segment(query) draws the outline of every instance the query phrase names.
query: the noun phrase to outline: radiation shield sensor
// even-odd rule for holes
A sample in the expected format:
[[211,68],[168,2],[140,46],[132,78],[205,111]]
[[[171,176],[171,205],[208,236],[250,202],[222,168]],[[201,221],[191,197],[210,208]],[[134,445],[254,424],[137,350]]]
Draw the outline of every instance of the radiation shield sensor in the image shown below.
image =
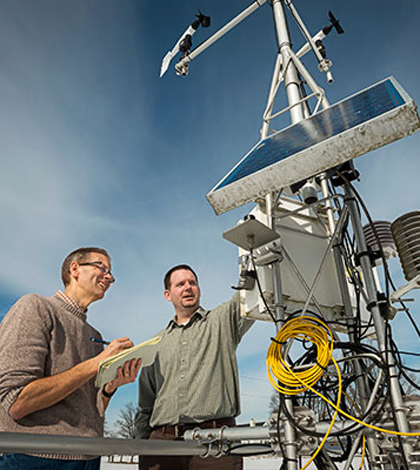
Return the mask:
[[223,233],[223,238],[232,243],[245,250],[256,249],[279,238],[279,234],[265,225],[261,222],[255,219],[256,218],[252,216],[240,222],[237,226]]
[[416,104],[392,76],[354,95],[299,122],[271,135],[257,144],[206,196],[216,214],[219,215],[272,192],[309,178],[359,156],[405,137],[419,130],[420,122]]

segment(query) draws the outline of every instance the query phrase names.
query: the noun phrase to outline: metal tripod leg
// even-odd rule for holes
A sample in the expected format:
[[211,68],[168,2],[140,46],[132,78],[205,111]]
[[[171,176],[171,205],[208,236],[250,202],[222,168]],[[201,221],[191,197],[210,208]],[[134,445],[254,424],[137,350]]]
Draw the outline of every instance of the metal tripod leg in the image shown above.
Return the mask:
[[[353,230],[357,245],[363,277],[367,292],[368,302],[373,319],[378,345],[380,351],[384,362],[389,365],[390,383],[390,392],[393,406],[395,411],[398,430],[402,432],[409,432],[409,428],[401,393],[401,389],[399,383],[396,372],[394,359],[387,347],[389,340],[386,336],[384,321],[379,310],[376,286],[372,268],[371,262],[363,232],[360,216],[353,192],[347,183],[344,188],[346,197],[345,202],[349,209]],[[410,462],[410,458],[413,448],[407,442],[403,442],[403,450],[406,460]]]
[[[353,311],[344,268],[341,255],[340,249],[337,243],[334,243],[333,250],[334,260],[340,292],[347,320],[353,318]],[[357,379],[356,381],[360,394],[362,410],[366,410],[370,390],[361,369],[359,361],[355,361],[354,368]],[[374,461],[375,456],[379,455],[379,450],[375,439],[372,435],[367,438],[367,443],[369,451],[369,455],[372,456],[372,470],[381,470],[379,465]],[[326,202],[328,221],[330,236],[334,233],[336,223],[333,216],[333,210],[331,200],[327,199]],[[329,192],[326,176],[324,173],[321,177],[321,186],[324,198],[328,198]],[[349,336],[352,341],[355,342],[354,334],[350,332]],[[348,325],[348,331],[351,332],[351,325]]]
[[[294,427],[288,420],[284,420],[283,423],[285,437],[285,441],[282,443],[285,453],[284,458],[288,459],[287,460],[286,470],[297,470],[297,445]],[[279,262],[273,263],[273,281],[275,305],[275,318],[282,320],[285,318],[285,314],[283,304],[283,298],[281,284],[280,269]],[[274,213],[272,193],[266,196],[267,223],[272,229],[274,224],[273,211]],[[290,413],[293,414],[293,406],[291,397],[284,397],[285,405]],[[276,328],[278,329],[278,324],[276,324]]]
[[[350,299],[346,278],[339,247],[336,244],[333,249],[335,263],[341,295],[345,310],[346,316],[348,318],[353,318],[353,311]],[[356,382],[359,390],[361,402],[361,406],[364,412],[366,410],[368,399],[370,392],[369,388],[362,371],[359,361],[355,361],[354,366],[354,371],[357,378]],[[380,470],[381,468],[379,464],[375,462],[375,456],[379,455],[379,450],[375,439],[372,435],[366,438],[369,451],[369,455],[371,456],[373,461],[371,461],[372,470]],[[351,332],[351,325],[349,325],[349,336],[352,342],[355,342],[355,336],[353,332]]]

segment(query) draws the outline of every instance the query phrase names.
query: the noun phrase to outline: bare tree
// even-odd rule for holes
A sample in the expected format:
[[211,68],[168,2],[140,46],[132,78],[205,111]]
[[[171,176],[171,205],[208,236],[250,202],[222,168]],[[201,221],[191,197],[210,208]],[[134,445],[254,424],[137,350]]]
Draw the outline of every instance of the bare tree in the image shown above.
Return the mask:
[[[403,376],[400,382],[400,383],[403,389],[405,395],[419,394],[420,383],[420,379],[419,374],[413,373],[412,372],[407,374],[411,382],[404,377]],[[413,385],[416,384],[417,386]]]
[[134,432],[135,428],[134,424],[135,416],[137,409],[135,405],[131,401],[125,405],[125,407],[119,411],[119,419],[115,422],[118,427],[117,434],[118,435],[124,438],[131,439],[135,439],[135,434]]
[[269,407],[269,411],[270,415],[274,413],[277,413],[280,405],[280,401],[279,392],[275,391],[273,391],[271,396],[270,398]]
[[111,430],[110,430],[108,422],[105,419],[104,426],[104,437],[108,437],[113,438],[111,437],[116,437],[115,432]]

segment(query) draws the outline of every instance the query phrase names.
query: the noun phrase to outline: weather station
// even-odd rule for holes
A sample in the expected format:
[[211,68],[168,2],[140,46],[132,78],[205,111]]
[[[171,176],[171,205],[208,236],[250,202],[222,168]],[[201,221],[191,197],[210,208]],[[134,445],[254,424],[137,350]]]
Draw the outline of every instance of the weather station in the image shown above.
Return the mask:
[[[360,175],[353,162],[355,158],[403,138],[419,130],[420,122],[416,104],[394,77],[388,77],[334,104],[330,104],[325,93],[302,63],[301,57],[308,53],[314,54],[328,84],[334,81],[323,40],[331,32],[344,33],[338,19],[329,11],[329,24],[314,35],[309,32],[291,0],[257,0],[194,50],[191,38],[199,26],[207,26],[211,21],[201,13],[164,59],[161,69],[162,78],[176,52],[182,55],[175,68],[178,75],[188,76],[192,60],[267,2],[272,7],[278,51],[258,142],[206,196],[217,216],[252,201],[256,205],[245,218],[222,236],[238,247],[240,264],[239,285],[242,316],[273,323],[278,334],[267,342],[267,378],[279,395],[279,411],[266,423],[247,427],[225,428],[208,432],[199,428],[185,433],[184,440],[207,446],[209,456],[215,448],[219,454],[271,452],[283,458],[283,467],[292,470],[311,468],[368,468],[376,470],[420,468],[420,394],[404,394],[401,379],[411,380],[400,359],[400,352],[391,337],[391,323],[401,309],[407,310],[403,296],[420,285],[420,211],[403,215],[393,222],[373,220],[355,186]],[[408,282],[397,289],[392,283],[387,265],[388,257],[398,255]],[[296,52],[292,50],[288,18],[297,23],[306,43]],[[276,110],[276,96],[282,91],[286,93],[288,106]],[[289,113],[290,125],[274,130],[275,120]]]
[[[392,323],[404,312],[420,338],[420,331],[407,305],[409,293],[420,287],[420,210],[403,214],[392,221],[374,220],[356,186],[360,175],[355,166],[356,158],[404,138],[420,130],[420,121],[416,104],[395,77],[389,76],[331,105],[326,94],[300,59],[312,53],[327,85],[333,83],[332,62],[328,56],[324,42],[327,37],[343,34],[344,30],[333,12],[329,11],[325,26],[314,35],[310,32],[291,0],[256,0],[194,49],[192,39],[198,30],[210,27],[210,18],[201,12],[162,60],[159,77],[164,77],[175,57],[180,54],[174,70],[182,77],[187,77],[194,59],[261,7],[271,8],[277,44],[277,53],[258,140],[219,182],[211,182],[206,197],[217,216],[249,203],[254,205],[247,215],[223,233],[223,238],[237,247],[239,258],[239,291],[242,317],[273,324],[273,336],[265,338],[267,379],[278,399],[278,409],[266,422],[213,429],[189,429],[177,440],[97,438],[11,433],[0,433],[0,452],[58,453],[91,455],[199,456],[205,459],[236,455],[264,455],[280,457],[283,470],[328,469],[412,470],[420,467],[420,386],[402,361],[403,354],[420,355],[400,350],[392,337]],[[397,286],[392,282],[388,260],[399,257],[405,282]],[[292,50],[291,23],[303,35],[292,43],[304,42],[297,51]],[[287,106],[278,106],[282,94]]]

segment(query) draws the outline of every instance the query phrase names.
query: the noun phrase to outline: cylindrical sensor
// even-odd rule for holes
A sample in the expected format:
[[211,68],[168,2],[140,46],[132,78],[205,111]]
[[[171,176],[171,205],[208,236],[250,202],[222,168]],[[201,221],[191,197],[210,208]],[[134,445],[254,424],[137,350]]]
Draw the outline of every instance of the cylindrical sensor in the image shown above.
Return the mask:
[[366,224],[363,228],[363,231],[365,238],[368,247],[375,251],[379,251],[379,245],[381,248],[387,260],[392,256],[396,256],[397,252],[392,233],[391,228],[391,223],[388,221],[373,221],[373,223]]
[[410,281],[416,276],[420,274],[420,211],[413,211],[401,216],[394,221],[391,226],[392,232],[403,269],[406,280]]

